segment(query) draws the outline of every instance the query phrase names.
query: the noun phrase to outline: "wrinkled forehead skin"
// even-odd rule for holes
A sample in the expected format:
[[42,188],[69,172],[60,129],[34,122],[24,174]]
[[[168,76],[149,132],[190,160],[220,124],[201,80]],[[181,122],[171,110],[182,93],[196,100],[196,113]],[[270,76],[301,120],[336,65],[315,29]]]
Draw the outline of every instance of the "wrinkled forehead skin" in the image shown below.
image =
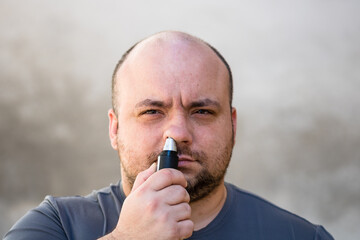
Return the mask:
[[201,40],[185,33],[177,32],[163,32],[152,36],[142,41],[135,46],[129,54],[118,71],[115,76],[116,79],[115,92],[117,96],[116,104],[118,109],[124,100],[131,96],[132,92],[142,93],[141,88],[146,84],[151,84],[155,85],[160,83],[155,81],[161,76],[161,83],[166,91],[170,91],[175,88],[180,89],[186,85],[186,89],[189,89],[201,95],[201,92],[211,92],[212,88],[222,92],[222,96],[229,100],[229,74],[225,65],[216,53],[205,43]]

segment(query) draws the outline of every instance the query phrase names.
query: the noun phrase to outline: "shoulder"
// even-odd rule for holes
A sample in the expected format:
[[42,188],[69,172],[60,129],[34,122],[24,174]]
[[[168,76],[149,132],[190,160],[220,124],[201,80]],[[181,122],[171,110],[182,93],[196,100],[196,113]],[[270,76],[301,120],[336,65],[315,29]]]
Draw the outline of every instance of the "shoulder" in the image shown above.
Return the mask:
[[44,201],[51,205],[59,212],[65,211],[66,212],[76,212],[82,214],[86,214],[86,213],[95,209],[103,210],[103,207],[114,207],[117,205],[122,205],[125,198],[121,192],[120,187],[120,182],[119,184],[106,187],[99,190],[95,190],[90,194],[86,196],[73,196],[59,197],[47,196]]
[[259,196],[250,192],[241,189],[231,184],[226,183],[226,187],[229,195],[233,200],[233,207],[237,207],[240,206],[245,207],[251,211],[256,212],[258,215],[263,217],[263,219],[268,219],[266,218],[281,220],[281,219],[292,220],[296,220],[305,224],[313,225],[310,222],[303,218],[282,208],[281,208]]
[[112,230],[116,225],[120,210],[124,199],[123,198],[118,184],[107,187],[97,191],[93,191],[90,195],[84,196],[54,197],[48,195],[39,206],[31,210],[17,222],[7,234],[5,239],[57,239],[93,239],[104,235]]
[[226,182],[226,186],[229,196],[232,200],[231,209],[237,214],[241,214],[241,216],[246,216],[247,223],[264,232],[275,234],[279,234],[281,233],[298,238],[305,239],[312,239],[311,237],[317,236],[317,239],[333,239],[331,236],[322,226],[314,224],[303,218],[297,215],[279,207],[272,203],[254,194],[239,188]]
[[108,187],[94,191],[90,194],[86,196],[56,197],[46,197],[46,199],[56,210],[63,227],[69,231],[69,235],[74,236],[74,239],[83,238],[83,236],[79,235],[85,233],[97,236],[101,236],[115,228],[124,199],[120,189],[120,184],[116,185],[111,185]]

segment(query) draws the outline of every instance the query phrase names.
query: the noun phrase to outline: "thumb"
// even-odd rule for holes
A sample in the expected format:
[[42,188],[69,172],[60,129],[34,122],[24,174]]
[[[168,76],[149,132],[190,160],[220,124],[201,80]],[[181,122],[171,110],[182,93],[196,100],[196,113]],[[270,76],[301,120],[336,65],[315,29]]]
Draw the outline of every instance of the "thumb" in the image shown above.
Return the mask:
[[152,174],[156,172],[156,163],[154,162],[149,168],[139,173],[136,178],[132,189],[131,192],[135,191],[138,187],[142,185]]

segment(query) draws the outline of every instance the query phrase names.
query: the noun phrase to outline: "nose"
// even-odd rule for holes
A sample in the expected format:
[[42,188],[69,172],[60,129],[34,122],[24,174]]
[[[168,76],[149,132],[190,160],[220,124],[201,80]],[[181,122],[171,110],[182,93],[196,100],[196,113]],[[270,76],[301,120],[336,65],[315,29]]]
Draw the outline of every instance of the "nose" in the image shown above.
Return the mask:
[[191,145],[193,138],[192,127],[188,117],[184,114],[177,114],[177,115],[170,118],[168,123],[164,132],[164,136],[163,137],[165,142],[166,137],[170,137],[174,139],[177,143],[178,144],[182,144]]

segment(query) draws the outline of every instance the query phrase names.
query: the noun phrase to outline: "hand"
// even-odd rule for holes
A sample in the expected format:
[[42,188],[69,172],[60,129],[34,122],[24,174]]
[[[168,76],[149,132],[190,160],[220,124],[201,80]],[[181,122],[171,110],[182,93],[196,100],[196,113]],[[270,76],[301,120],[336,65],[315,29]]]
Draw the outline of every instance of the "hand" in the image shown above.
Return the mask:
[[184,176],[180,171],[173,169],[165,169],[155,172],[155,163],[150,168],[138,174],[131,192],[124,202],[121,211],[118,223],[114,231],[110,234],[112,238],[108,239],[155,239],[159,240],[164,239],[182,239],[190,237],[193,231],[194,225],[190,219],[191,215],[191,209],[189,204],[190,198],[186,190],[187,182]]

